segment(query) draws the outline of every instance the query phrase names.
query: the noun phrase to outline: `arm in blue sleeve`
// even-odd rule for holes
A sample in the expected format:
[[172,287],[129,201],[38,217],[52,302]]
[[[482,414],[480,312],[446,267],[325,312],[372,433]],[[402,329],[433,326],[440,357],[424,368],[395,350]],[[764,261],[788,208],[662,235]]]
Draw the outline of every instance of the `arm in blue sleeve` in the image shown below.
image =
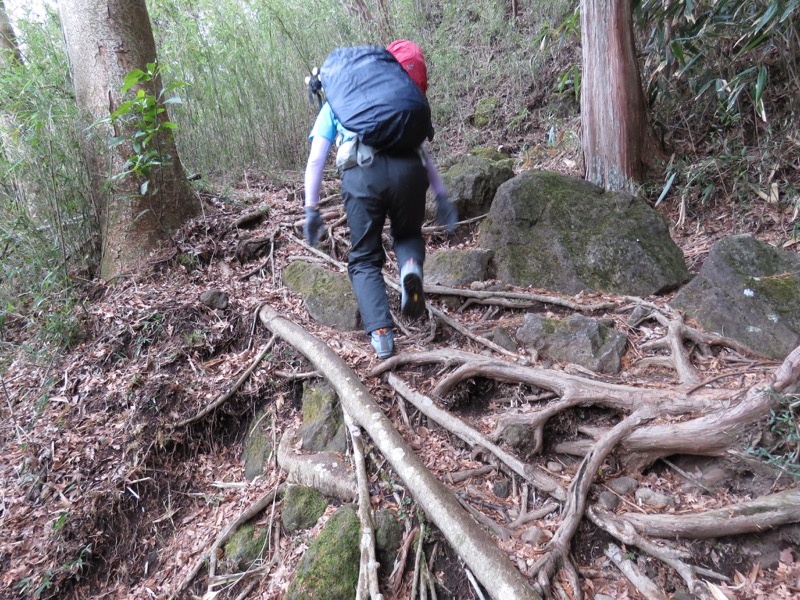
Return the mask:
[[318,135],[313,137],[310,151],[306,167],[304,180],[305,194],[305,206],[316,206],[319,201],[319,195],[323,172],[328,152],[332,144],[332,142],[324,137]]
[[447,193],[446,188],[437,169],[434,161],[425,148],[421,148],[423,153],[430,186],[435,196],[446,195]]

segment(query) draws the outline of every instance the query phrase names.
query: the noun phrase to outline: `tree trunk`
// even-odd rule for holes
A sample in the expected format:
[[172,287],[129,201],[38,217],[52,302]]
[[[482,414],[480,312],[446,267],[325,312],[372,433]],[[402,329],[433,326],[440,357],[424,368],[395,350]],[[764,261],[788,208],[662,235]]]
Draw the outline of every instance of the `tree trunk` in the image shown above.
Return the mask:
[[11,26],[9,18],[4,4],[4,0],[0,0],[0,66],[4,66],[8,64],[10,60],[15,60],[21,64],[22,58],[14,31]]
[[645,153],[652,138],[647,121],[646,107],[635,50],[633,27],[632,0],[581,0],[582,57],[581,112],[586,179],[609,190],[630,189],[644,177],[646,167]]
[[[110,176],[123,170],[122,165],[134,152],[130,144],[120,144],[109,151],[106,140],[117,133],[109,126],[93,128],[97,135],[85,143],[84,150],[92,179],[94,199],[101,216],[102,230],[101,278],[109,279],[128,272],[137,271],[160,245],[169,240],[172,231],[199,212],[199,203],[185,176],[173,139],[167,135],[159,139],[160,153],[171,156],[171,161],[153,173],[145,196],[139,193],[140,182],[130,175],[116,181],[110,190],[108,184]],[[58,0],[78,108],[82,111],[90,124],[107,117],[122,103],[121,88],[125,75],[135,69],[146,70],[148,63],[156,62],[156,49],[145,0]],[[147,93],[157,96],[161,88],[160,78],[140,85]],[[159,117],[165,122],[169,118],[165,110]]]

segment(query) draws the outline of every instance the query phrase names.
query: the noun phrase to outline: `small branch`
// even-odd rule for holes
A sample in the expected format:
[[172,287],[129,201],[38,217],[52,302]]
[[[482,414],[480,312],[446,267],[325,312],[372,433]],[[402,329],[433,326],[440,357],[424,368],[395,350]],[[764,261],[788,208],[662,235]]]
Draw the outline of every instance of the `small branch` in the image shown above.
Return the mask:
[[201,419],[213,411],[233,397],[238,390],[252,374],[258,365],[271,350],[276,338],[274,334],[265,347],[253,361],[240,377],[233,385],[230,390],[190,418],[173,425],[174,428],[184,427]]
[[283,495],[285,488],[285,484],[280,484],[262,496],[236,517],[218,536],[211,547],[207,550],[195,564],[189,573],[181,582],[169,598],[169,600],[175,600],[188,586],[203,566],[212,556],[216,556],[217,551],[236,531],[239,527],[256,516],[268,506],[277,498]]

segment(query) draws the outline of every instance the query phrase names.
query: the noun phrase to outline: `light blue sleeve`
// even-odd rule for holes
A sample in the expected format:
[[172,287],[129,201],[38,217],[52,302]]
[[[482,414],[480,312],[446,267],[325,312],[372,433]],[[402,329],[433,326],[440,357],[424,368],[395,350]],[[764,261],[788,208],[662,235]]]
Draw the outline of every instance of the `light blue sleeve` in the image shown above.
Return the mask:
[[329,104],[326,102],[322,106],[310,133],[309,138],[312,142],[315,137],[322,137],[332,142],[336,139],[338,123]]

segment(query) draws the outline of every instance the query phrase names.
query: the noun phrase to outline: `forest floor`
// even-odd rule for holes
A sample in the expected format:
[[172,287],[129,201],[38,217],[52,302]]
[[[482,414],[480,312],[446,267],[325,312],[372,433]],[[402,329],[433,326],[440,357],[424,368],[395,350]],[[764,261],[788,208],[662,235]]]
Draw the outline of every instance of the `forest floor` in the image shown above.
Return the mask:
[[[0,524],[0,597],[117,598],[169,598],[229,522],[285,477],[273,459],[262,477],[248,483],[243,476],[242,444],[252,416],[266,409],[273,419],[275,436],[298,423],[303,374],[313,370],[306,359],[280,339],[232,397],[198,421],[181,426],[227,392],[272,338],[255,314],[265,302],[331,346],[358,375],[411,446],[439,479],[483,465],[464,444],[405,404],[381,378],[368,373],[379,364],[364,333],[336,331],[313,323],[298,296],[281,285],[281,272],[292,259],[318,260],[300,241],[302,210],[295,183],[279,184],[251,174],[225,197],[203,192],[205,215],[182,230],[174,246],[152,261],[150,272],[111,283],[87,282],[83,341],[65,355],[45,355],[26,345],[25,333],[7,324],[6,339],[21,349],[3,376]],[[728,577],[715,582],[728,598],[787,598],[800,596],[800,559],[796,527],[762,533],[682,543],[693,554],[691,561]],[[707,468],[707,460],[676,458],[669,463],[660,461],[633,477],[674,499],[673,513],[688,513],[779,490],[789,482],[745,457],[725,462],[726,479],[710,495],[687,487],[686,473]],[[761,203],[748,210],[716,210],[690,217],[672,234],[696,272],[715,239],[747,231],[779,247],[792,245],[791,210]],[[585,597],[643,598],[603,554],[610,537],[586,520],[582,523],[571,546]],[[480,382],[460,386],[449,408],[487,432],[498,415],[518,405],[532,389]],[[609,411],[578,408],[566,411],[547,426],[544,453],[528,460],[549,468],[555,478],[567,486],[580,459],[553,452],[556,441],[577,437],[580,427],[608,421]],[[270,550],[278,562],[250,593],[249,598],[280,598],[302,553],[321,526],[297,535],[281,536]],[[621,374],[602,380],[651,387],[675,385],[674,371],[637,367],[640,343],[654,331],[628,329],[624,314],[612,310],[592,316],[611,318],[632,337]],[[503,511],[519,510],[518,482],[512,478],[512,493],[504,498],[495,494],[497,481],[505,477],[494,471],[448,486],[474,500],[474,507],[499,521]],[[430,322],[426,317],[415,323],[403,321],[397,340],[397,353],[436,349],[486,350],[444,325],[429,342]],[[455,308],[440,297],[429,296],[428,301],[468,328],[515,327],[524,311],[478,305]],[[427,547],[440,546],[433,571],[439,582],[439,598],[477,598],[457,560],[435,530]],[[375,506],[395,509],[410,531],[417,519],[410,499],[376,483],[398,479],[375,453],[370,462]],[[676,574],[645,554],[629,549],[628,554],[671,598],[683,588]],[[498,543],[517,566],[530,566],[541,554],[541,548],[521,540],[518,533]],[[427,249],[474,246],[478,224],[461,225],[454,239],[430,233]],[[720,381],[718,385],[747,388],[776,364],[753,361],[751,371]],[[423,387],[440,375],[432,366],[403,365],[396,370]],[[212,311],[199,300],[202,292],[219,289],[230,297],[227,308]],[[570,172],[575,168],[569,157],[552,155],[532,166]],[[201,568],[181,597],[206,597],[205,571]],[[602,467],[598,483],[626,474],[611,457]],[[268,206],[269,216],[235,227],[241,215]],[[702,367],[704,378],[737,370],[720,362]],[[530,310],[544,314],[568,315],[564,308],[543,304]],[[545,516],[536,523],[551,537],[559,520]],[[410,568],[396,591],[396,598],[407,598],[411,582]],[[241,251],[243,239],[260,240],[259,250],[245,257]],[[237,598],[243,586],[234,581],[218,598]],[[678,221],[677,207],[659,207],[672,225]],[[329,186],[326,207],[339,206],[335,189]],[[642,512],[649,510],[625,498],[621,508]],[[591,299],[625,305],[623,299],[597,294]],[[668,296],[646,299],[660,306],[669,303]],[[268,510],[259,517],[264,523],[277,516]],[[393,309],[399,314],[399,297],[391,293]],[[386,272],[397,276],[390,258]]]

